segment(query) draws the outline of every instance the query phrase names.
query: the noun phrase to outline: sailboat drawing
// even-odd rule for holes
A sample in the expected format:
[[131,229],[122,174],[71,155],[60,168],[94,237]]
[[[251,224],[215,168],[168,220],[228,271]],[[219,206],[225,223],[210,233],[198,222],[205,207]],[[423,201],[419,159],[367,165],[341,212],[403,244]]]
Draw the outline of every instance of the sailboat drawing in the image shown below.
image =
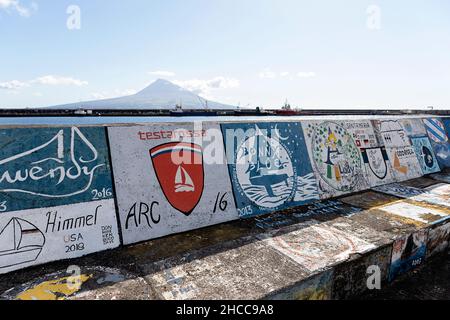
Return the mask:
[[45,236],[36,226],[25,220],[13,217],[0,233],[0,269],[35,261],[41,253],[45,243]]
[[271,197],[275,197],[273,186],[280,183],[285,183],[288,188],[289,186],[289,176],[285,173],[282,172],[288,163],[283,163],[277,156],[269,142],[267,137],[265,137],[259,129],[256,139],[256,162],[250,164],[246,173],[249,174],[249,179],[251,184],[257,186],[261,186],[265,188],[270,198]]
[[179,166],[175,177],[175,191],[176,193],[185,192],[194,192],[195,190],[195,186],[193,181],[186,170],[181,166]]

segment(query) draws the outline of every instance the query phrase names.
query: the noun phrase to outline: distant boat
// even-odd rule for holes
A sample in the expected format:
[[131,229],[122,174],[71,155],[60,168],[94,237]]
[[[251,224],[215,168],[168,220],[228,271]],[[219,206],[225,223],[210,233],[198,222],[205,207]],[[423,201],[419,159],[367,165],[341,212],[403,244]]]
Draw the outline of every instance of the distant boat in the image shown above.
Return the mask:
[[193,181],[186,170],[181,166],[179,166],[175,177],[175,191],[176,193],[185,192],[194,192],[195,190],[195,186]]
[[37,227],[27,221],[17,218],[12,218],[6,226],[0,233],[0,269],[35,261],[39,256],[45,243],[45,236]]

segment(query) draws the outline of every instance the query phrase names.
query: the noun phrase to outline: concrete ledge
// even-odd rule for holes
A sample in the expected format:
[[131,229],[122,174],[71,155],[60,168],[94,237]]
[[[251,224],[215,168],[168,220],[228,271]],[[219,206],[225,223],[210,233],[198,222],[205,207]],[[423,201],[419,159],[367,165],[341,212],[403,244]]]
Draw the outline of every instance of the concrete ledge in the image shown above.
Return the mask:
[[[69,262],[80,267],[81,280],[80,287],[69,290],[66,286],[74,281],[66,271],[69,263],[61,262],[4,275],[0,284],[1,299],[169,299],[350,299],[367,290],[368,267],[375,266],[379,267],[381,284],[387,285],[398,277],[410,275],[409,271],[424,264],[429,260],[448,250],[450,237],[450,212],[448,208],[396,197],[372,191],[362,193],[270,215],[216,226],[164,238],[133,246],[95,254]],[[442,182],[426,178],[405,182],[405,186],[427,188]],[[391,208],[409,208],[406,214]]]

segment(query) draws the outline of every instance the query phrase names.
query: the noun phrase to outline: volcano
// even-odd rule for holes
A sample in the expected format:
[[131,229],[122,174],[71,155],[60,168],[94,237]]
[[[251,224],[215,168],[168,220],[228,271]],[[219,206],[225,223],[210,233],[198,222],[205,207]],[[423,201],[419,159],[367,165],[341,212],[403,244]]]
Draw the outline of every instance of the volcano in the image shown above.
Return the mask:
[[185,89],[166,80],[158,79],[147,87],[136,94],[117,98],[91,101],[68,104],[49,107],[51,109],[75,109],[98,110],[112,109],[155,110],[172,110],[179,106],[186,110],[204,110],[208,109],[215,110],[224,110],[235,109],[237,107],[207,100],[190,91]]

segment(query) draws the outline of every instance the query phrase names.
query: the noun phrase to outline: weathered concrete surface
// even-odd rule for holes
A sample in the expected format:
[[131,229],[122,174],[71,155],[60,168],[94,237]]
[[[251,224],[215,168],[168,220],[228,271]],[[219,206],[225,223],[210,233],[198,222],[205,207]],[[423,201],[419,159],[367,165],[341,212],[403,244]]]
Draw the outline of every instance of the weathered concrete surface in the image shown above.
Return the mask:
[[[95,254],[68,262],[61,262],[33,268],[2,276],[0,283],[0,298],[5,299],[26,298],[63,299],[302,299],[349,299],[362,294],[367,288],[367,269],[371,266],[379,266],[383,288],[388,280],[403,279],[404,273],[424,265],[430,258],[438,257],[449,248],[450,237],[449,210],[443,207],[398,198],[370,191],[336,200],[323,202],[270,215],[232,222],[172,236],[128,247]],[[80,266],[82,285],[76,290],[66,287],[71,275],[66,272],[70,265]],[[432,185],[430,181],[420,180],[411,183],[421,187]],[[418,243],[417,249],[411,249],[407,243]],[[396,209],[406,207],[407,211],[403,212]],[[393,247],[398,253],[392,255]]]

